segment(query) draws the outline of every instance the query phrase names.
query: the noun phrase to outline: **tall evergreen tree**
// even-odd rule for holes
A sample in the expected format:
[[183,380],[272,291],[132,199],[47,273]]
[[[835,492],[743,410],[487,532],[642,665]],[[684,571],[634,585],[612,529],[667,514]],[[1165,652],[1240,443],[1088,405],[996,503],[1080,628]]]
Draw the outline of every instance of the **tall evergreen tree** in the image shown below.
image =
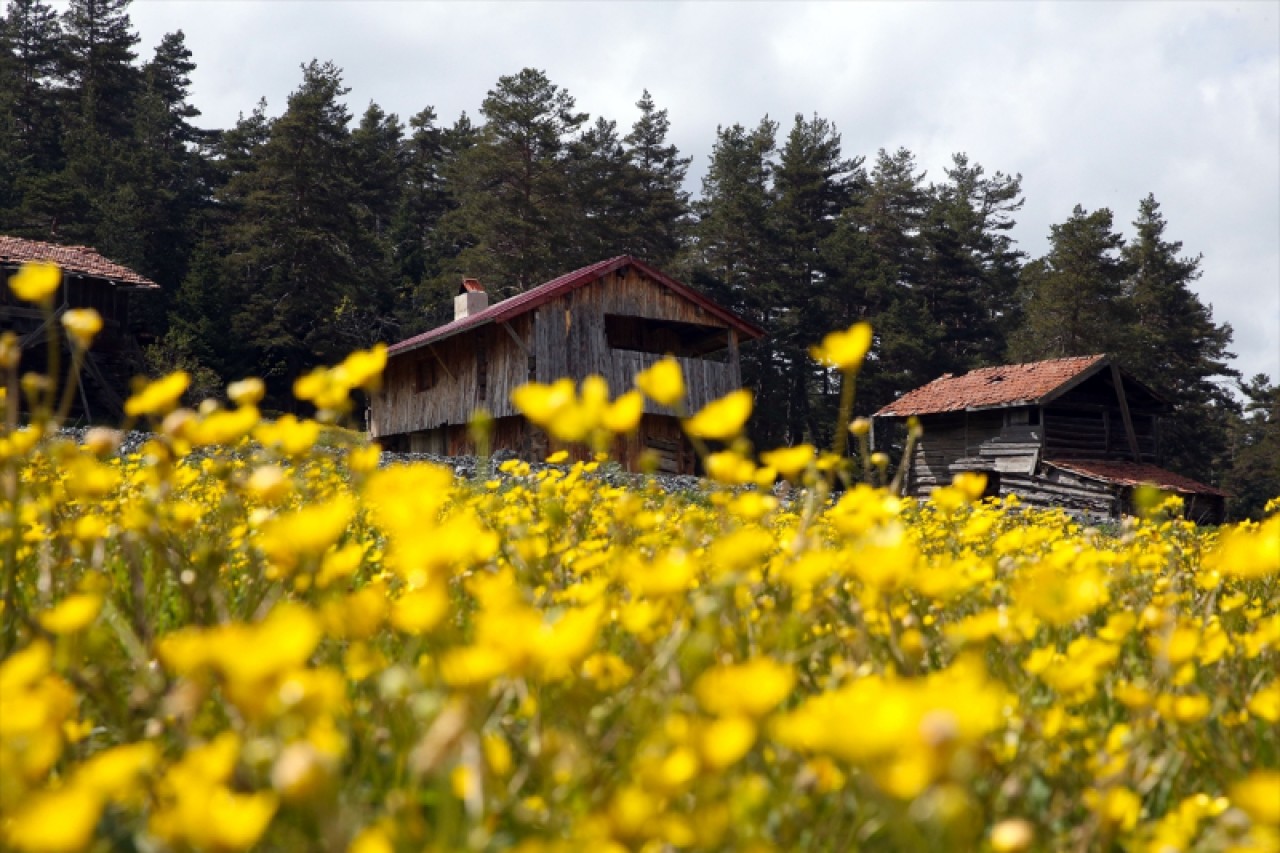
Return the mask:
[[10,0],[4,17],[0,24],[0,89],[7,101],[5,109],[14,126],[20,145],[18,152],[24,170],[35,172],[56,170],[61,164],[60,118],[58,103],[58,81],[66,64],[66,52],[57,14],[53,8],[39,0]]
[[228,195],[240,205],[239,214],[228,232],[232,304],[231,330],[246,347],[244,360],[231,366],[238,372],[255,372],[267,378],[279,401],[287,398],[286,383],[317,361],[337,359],[354,346],[368,344],[370,331],[346,320],[345,312],[354,304],[386,316],[390,308],[384,272],[359,204],[361,188],[353,172],[348,110],[340,100],[348,92],[335,65],[313,61],[303,67],[303,82],[289,97],[286,112],[270,124],[269,138],[252,152],[253,167],[235,176],[227,187]]
[[[776,163],[777,123],[766,117],[752,130],[737,124],[719,130],[702,185],[703,197],[695,207],[698,218],[691,248],[692,283],[768,330],[782,311],[783,285],[777,273],[777,238],[773,209],[775,198],[772,180]],[[779,404],[786,396],[786,377],[776,341],[768,337],[741,351],[743,383],[754,390],[760,403],[752,420],[752,438],[764,445],[778,445],[785,433],[785,407]]]
[[931,187],[931,197],[922,230],[926,251],[920,290],[927,311],[939,334],[939,372],[955,372],[999,363],[1005,355],[1006,335],[1016,324],[1016,290],[1021,257],[1008,233],[1014,226],[1013,214],[1022,208],[1021,175],[1008,176],[998,172],[988,178],[982,166],[970,162],[966,154],[954,154],[951,167],[946,170],[947,182]]
[[588,116],[576,111],[574,98],[551,81],[544,72],[527,68],[514,75],[503,76],[485,98],[480,111],[486,121],[476,142],[454,161],[448,177],[457,187],[458,208],[447,215],[444,228],[462,236],[466,246],[453,263],[455,271],[480,277],[501,297],[536,285],[563,270],[558,248],[569,243],[573,230],[581,223],[568,191],[565,162],[571,142]]
[[561,253],[563,269],[570,269],[632,250],[628,242],[636,211],[630,178],[628,156],[617,133],[616,122],[601,117],[570,145],[566,168],[569,196],[578,225],[571,230]]
[[134,49],[140,39],[133,29],[128,10],[131,0],[71,0],[63,17],[67,48],[65,74],[69,87],[69,94],[77,101],[76,124],[82,125],[112,141],[130,136],[133,100],[140,88],[141,73],[133,64],[136,55]]
[[832,274],[831,302],[842,324],[860,318],[872,320],[875,329],[874,370],[865,371],[860,378],[856,409],[866,414],[900,394],[937,376],[939,332],[930,319],[921,289],[925,252],[921,234],[929,202],[924,173],[909,150],[901,148],[891,153],[881,148],[869,172],[865,187],[838,219],[834,231],[824,243],[823,252]]
[[136,103],[134,133],[127,169],[140,208],[136,213],[141,240],[138,269],[172,291],[185,276],[194,241],[192,220],[208,201],[208,183],[199,147],[211,137],[190,123],[201,114],[189,101],[190,73],[196,68],[181,31],[165,35],[143,70],[144,85]]
[[808,354],[809,347],[842,322],[834,311],[841,307],[833,291],[836,284],[822,252],[823,243],[835,232],[837,219],[866,180],[861,159],[846,160],[841,153],[841,137],[832,123],[817,116],[807,119],[797,114],[782,150],[774,174],[776,236],[778,240],[778,275],[782,284],[779,311],[771,331],[779,350],[778,358],[785,374],[785,397],[779,401],[785,408],[785,442],[792,444],[807,440],[828,444],[835,419],[840,377],[815,365]]
[[691,157],[681,157],[676,146],[667,142],[670,126],[667,109],[658,110],[650,93],[646,89],[636,105],[641,114],[624,140],[629,166],[630,220],[625,239],[625,250],[661,267],[672,265],[687,237],[691,210],[689,196],[683,187]]
[[1126,284],[1129,323],[1125,346],[1118,350],[1127,367],[1171,401],[1173,412],[1166,422],[1161,438],[1163,459],[1171,468],[1215,482],[1221,479],[1227,466],[1230,427],[1237,401],[1222,383],[1240,374],[1229,366],[1232,331],[1230,325],[1214,323],[1211,310],[1191,289],[1200,276],[1200,256],[1181,256],[1182,243],[1165,239],[1167,224],[1153,195],[1149,195],[1140,202],[1134,236],[1121,253],[1129,274]]
[[1280,495],[1280,385],[1273,384],[1267,374],[1257,374],[1247,382],[1239,382],[1239,389],[1245,400],[1244,412],[1234,425],[1232,432],[1232,464],[1224,480],[1224,486],[1232,495],[1229,505],[1232,518],[1261,518],[1266,504]]
[[53,178],[63,166],[61,89],[60,82],[65,64],[65,47],[56,11],[39,0],[10,0],[4,18],[0,20],[0,225],[6,232],[46,239],[62,193]]
[[1020,283],[1024,321],[1011,342],[1012,355],[1019,360],[1033,360],[1105,352],[1122,353],[1127,350],[1127,334],[1130,327],[1126,294],[1127,267],[1121,252],[1125,240],[1113,230],[1112,211],[1103,208],[1088,214],[1079,204],[1065,223],[1051,226],[1050,249],[1046,255],[1023,268]]

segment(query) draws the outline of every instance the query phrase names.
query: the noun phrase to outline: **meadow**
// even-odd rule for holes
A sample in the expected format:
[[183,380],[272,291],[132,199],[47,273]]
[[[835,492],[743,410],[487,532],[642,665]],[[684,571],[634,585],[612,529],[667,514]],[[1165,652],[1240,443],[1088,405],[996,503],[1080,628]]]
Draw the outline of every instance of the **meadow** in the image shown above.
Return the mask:
[[[535,472],[518,460],[475,480],[427,463],[379,467],[379,448],[329,425],[342,420],[353,390],[375,385],[386,355],[379,347],[299,379],[295,389],[317,418],[262,418],[260,381],[233,383],[225,403],[181,408],[187,377],[176,373],[139,388],[126,404],[130,423],[155,433],[137,454],[116,454],[119,433],[99,429],[77,444],[56,432],[67,387],[17,376],[16,341],[0,339],[8,416],[0,444],[0,843],[12,850],[501,850],[993,850],[1277,851],[1280,843],[1280,500],[1265,520],[1206,530],[1182,519],[1177,497],[1149,494],[1144,514],[1104,529],[1005,500],[979,500],[983,482],[964,476],[923,503],[894,496],[886,459],[866,452],[864,424],[851,425],[852,456],[805,446],[755,453],[740,440],[752,398],[737,392],[686,419],[691,438],[728,448],[706,456],[707,490],[692,495],[603,484],[600,457]],[[616,396],[596,382],[525,387],[516,400],[527,416],[565,445],[601,447],[637,423],[642,396],[677,404],[683,389],[675,362],[661,362]],[[871,344],[869,328],[830,335],[814,356],[854,376]],[[30,268],[12,284],[22,298],[47,305],[49,271]],[[75,349],[91,345],[95,318],[82,313],[63,321]],[[781,477],[795,486],[785,501],[768,488]],[[18,393],[33,416],[19,421]]]

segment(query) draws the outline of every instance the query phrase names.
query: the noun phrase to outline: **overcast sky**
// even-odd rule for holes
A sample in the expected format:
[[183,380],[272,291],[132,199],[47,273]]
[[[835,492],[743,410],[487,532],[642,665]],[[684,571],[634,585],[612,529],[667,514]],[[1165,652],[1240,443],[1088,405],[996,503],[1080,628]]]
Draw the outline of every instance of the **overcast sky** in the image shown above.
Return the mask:
[[1238,370],[1280,378],[1280,2],[843,3],[702,2],[290,2],[286,0],[138,0],[130,10],[146,58],[165,32],[183,29],[197,65],[192,96],[206,127],[227,127],[264,96],[274,116],[301,79],[299,65],[315,57],[343,67],[353,113],[373,101],[404,119],[430,104],[446,124],[466,110],[471,116],[500,76],[535,66],[574,96],[580,109],[615,120],[624,133],[638,114],[633,105],[645,87],[671,116],[673,142],[694,159],[691,177],[702,176],[718,125],[755,125],[765,113],[782,123],[782,137],[796,113],[817,114],[836,123],[849,156],[906,146],[937,179],[953,152],[963,151],[988,170],[1022,174],[1026,201],[1014,236],[1033,257],[1044,252],[1050,225],[1067,219],[1074,205],[1110,208],[1127,235],[1140,198],[1154,192],[1169,223],[1167,236],[1203,258],[1198,293],[1234,331]]

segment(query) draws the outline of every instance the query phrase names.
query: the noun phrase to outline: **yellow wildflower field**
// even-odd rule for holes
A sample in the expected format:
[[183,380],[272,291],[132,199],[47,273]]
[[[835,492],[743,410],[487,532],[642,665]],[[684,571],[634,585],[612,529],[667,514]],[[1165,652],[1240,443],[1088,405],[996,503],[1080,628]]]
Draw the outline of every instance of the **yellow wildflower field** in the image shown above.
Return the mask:
[[[379,468],[379,451],[356,438],[330,438],[318,421],[260,418],[261,382],[235,383],[229,408],[179,409],[185,378],[175,374],[138,391],[128,405],[156,434],[137,454],[116,454],[116,434],[100,430],[78,445],[58,435],[53,392],[31,425],[9,424],[0,438],[0,846],[16,850],[646,850],[1278,850],[1280,836],[1280,501],[1264,522],[1204,530],[1180,518],[1176,498],[1108,530],[1085,527],[1062,513],[1023,510],[1013,499],[977,501],[983,483],[964,478],[923,504],[863,482],[835,492],[844,457],[799,447],[756,456],[732,447],[705,460],[712,478],[703,494],[669,494],[655,482],[610,486],[594,461],[538,469],[516,460],[475,481],[425,462]],[[637,397],[585,387],[534,387],[522,393],[530,418],[589,443],[634,427]],[[327,418],[340,413],[351,390],[375,382],[385,353],[375,349],[303,378],[295,389]],[[751,410],[749,397],[690,415],[698,436],[732,440]],[[672,399],[681,377],[664,365],[638,387]],[[799,487],[789,502],[757,487],[783,475]],[[867,349],[854,331],[845,365],[855,371]]]

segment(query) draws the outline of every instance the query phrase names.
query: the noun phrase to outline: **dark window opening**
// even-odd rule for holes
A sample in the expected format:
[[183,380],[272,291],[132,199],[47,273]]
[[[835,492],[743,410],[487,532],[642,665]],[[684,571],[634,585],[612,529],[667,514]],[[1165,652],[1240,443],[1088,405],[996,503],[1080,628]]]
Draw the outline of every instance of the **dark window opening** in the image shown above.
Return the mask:
[[415,364],[415,391],[424,392],[434,388],[438,380],[437,365],[433,359],[425,358]]
[[1028,424],[1034,426],[1040,424],[1040,411],[1038,407],[1029,410],[1028,415]]
[[484,402],[487,398],[487,354],[484,347],[485,343],[482,339],[480,347],[477,351],[477,393],[479,402]]
[[679,357],[698,358],[727,362],[729,341],[727,328],[669,320],[663,320],[612,314],[605,316],[605,332],[609,348],[662,355],[669,354]]

